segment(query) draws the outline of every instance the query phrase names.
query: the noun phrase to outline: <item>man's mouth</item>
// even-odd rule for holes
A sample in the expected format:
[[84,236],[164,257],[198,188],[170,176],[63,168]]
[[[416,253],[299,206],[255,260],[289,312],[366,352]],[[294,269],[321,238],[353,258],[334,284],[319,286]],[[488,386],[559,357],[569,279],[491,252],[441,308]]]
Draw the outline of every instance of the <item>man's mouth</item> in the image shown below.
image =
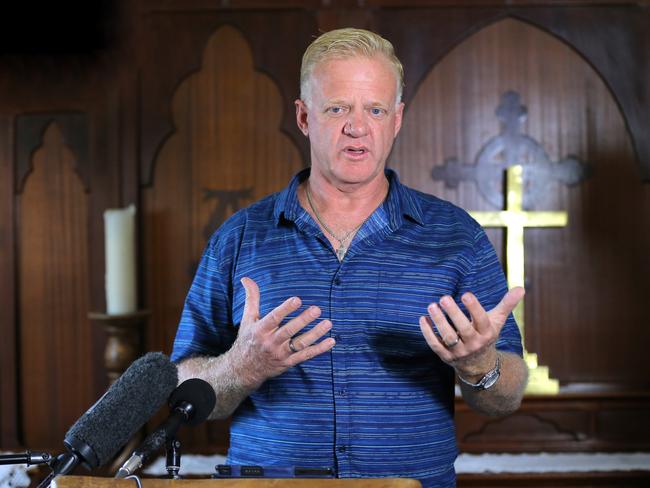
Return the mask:
[[349,146],[344,148],[344,151],[349,154],[354,155],[362,155],[368,152],[367,148],[363,147],[355,147]]

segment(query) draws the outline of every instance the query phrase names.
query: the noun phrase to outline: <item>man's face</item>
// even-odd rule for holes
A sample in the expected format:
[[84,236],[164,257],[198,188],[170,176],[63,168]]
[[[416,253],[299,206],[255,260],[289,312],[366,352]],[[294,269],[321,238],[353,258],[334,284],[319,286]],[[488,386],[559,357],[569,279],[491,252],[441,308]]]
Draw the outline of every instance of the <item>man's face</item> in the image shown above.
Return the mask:
[[401,127],[403,103],[396,104],[396,76],[389,63],[383,56],[369,57],[354,57],[324,61],[316,66],[311,76],[311,101],[296,100],[297,123],[302,131],[310,139],[312,174],[317,172],[335,186],[355,186],[373,181],[379,175],[383,176],[383,171],[394,140]]

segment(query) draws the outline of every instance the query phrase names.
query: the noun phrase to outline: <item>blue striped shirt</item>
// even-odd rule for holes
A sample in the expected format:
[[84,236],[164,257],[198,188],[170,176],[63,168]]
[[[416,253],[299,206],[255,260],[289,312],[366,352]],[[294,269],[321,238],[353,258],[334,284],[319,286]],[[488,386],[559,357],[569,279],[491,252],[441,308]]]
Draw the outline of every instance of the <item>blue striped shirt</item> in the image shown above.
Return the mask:
[[[417,319],[426,313],[427,305],[449,293],[464,310],[459,296],[471,290],[487,309],[494,307],[508,290],[499,261],[483,230],[465,211],[447,202],[401,185],[395,172],[386,170],[390,185],[387,197],[360,229],[343,261],[339,262],[328,240],[297,200],[297,187],[310,173],[306,170],[296,175],[287,188],[235,213],[210,239],[188,294],[171,356],[176,361],[195,355],[218,355],[228,350],[235,339],[243,311],[245,295],[240,279],[247,276],[256,281],[260,289],[260,317],[291,296],[299,296],[304,304],[290,319],[310,305],[317,305],[333,324],[330,334],[338,341],[333,349],[268,380],[245,400],[233,415],[228,461],[233,464],[320,467],[332,467],[338,477],[409,477],[421,480],[424,486],[455,486],[454,462],[457,454],[453,417],[454,397],[454,371],[431,351],[420,331]],[[520,333],[511,315],[502,330],[497,348],[522,354]]]

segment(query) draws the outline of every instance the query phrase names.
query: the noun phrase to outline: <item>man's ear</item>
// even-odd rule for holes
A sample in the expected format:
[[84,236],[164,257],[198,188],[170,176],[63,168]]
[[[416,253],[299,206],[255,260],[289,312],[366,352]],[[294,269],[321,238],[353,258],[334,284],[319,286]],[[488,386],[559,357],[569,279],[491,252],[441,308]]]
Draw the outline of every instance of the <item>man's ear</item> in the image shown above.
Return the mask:
[[305,136],[308,136],[308,119],[307,121],[308,113],[308,109],[306,105],[302,99],[298,99],[294,101],[296,109],[296,120],[298,127]]
[[396,137],[400,130],[402,125],[403,116],[404,104],[405,103],[401,102],[396,106],[395,128],[394,137]]

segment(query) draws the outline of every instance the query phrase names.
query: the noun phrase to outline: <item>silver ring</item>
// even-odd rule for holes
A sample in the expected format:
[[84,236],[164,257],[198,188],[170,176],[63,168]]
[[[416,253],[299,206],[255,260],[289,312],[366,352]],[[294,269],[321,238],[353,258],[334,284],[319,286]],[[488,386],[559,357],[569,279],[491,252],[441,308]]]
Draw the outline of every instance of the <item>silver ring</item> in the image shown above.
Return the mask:
[[460,341],[460,338],[457,334],[455,341],[451,343],[447,343],[445,340],[445,343],[444,343],[447,348],[450,349],[456,346]]
[[295,353],[299,352],[298,348],[297,350],[293,342],[293,338],[292,337],[289,341],[289,347],[292,352]]

